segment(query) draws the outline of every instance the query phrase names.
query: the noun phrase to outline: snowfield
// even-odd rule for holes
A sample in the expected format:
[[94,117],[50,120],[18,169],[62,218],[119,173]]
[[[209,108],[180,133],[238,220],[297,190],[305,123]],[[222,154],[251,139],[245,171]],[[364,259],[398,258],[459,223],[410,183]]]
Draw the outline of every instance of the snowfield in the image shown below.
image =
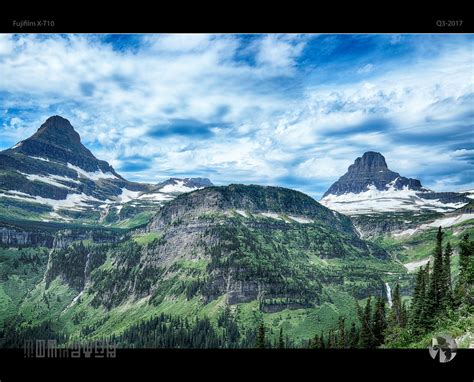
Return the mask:
[[443,203],[436,199],[424,199],[417,194],[429,193],[430,191],[421,192],[410,189],[406,186],[401,190],[394,189],[394,181],[386,185],[388,189],[380,191],[373,185],[369,185],[367,191],[358,194],[352,193],[348,193],[341,195],[328,195],[320,200],[320,204],[344,214],[349,215],[364,214],[376,212],[417,211],[421,209],[426,209],[441,212],[447,212],[462,207],[466,203]]
[[302,217],[297,217],[289,215],[288,217],[293,220],[299,223],[304,224],[308,224],[313,223],[313,220]]
[[55,179],[60,180],[65,180],[67,181],[78,182],[72,179],[58,176],[47,176],[49,177],[39,175],[29,174],[19,172],[23,175],[29,180],[33,181],[37,181],[50,184],[61,188],[69,189],[71,190],[72,188],[65,185],[56,181]]
[[51,206],[56,211],[60,209],[82,209],[82,207],[90,207],[90,202],[102,202],[100,200],[82,193],[83,194],[74,194],[72,193],[67,195],[66,199],[62,199],[60,200],[45,198],[38,196],[34,196],[27,194],[15,191],[8,191],[10,194],[0,193],[0,197],[12,198],[22,200],[22,201],[45,204]]
[[130,201],[138,198],[142,193],[141,191],[132,191],[125,188],[122,188],[122,192],[121,194],[117,196],[117,201],[121,203],[126,203]]
[[138,200],[153,201],[161,202],[162,201],[166,201],[174,199],[174,197],[170,195],[159,192],[155,192],[157,193],[145,193],[141,195],[137,198]]
[[67,163],[67,167],[72,169],[74,170],[80,175],[91,180],[108,179],[118,179],[115,175],[109,172],[105,173],[101,170],[100,169],[94,172],[88,172],[77,166]]
[[472,219],[474,219],[474,214],[462,214],[460,215],[438,219],[430,223],[424,224],[420,226],[421,229],[428,228],[436,228],[441,226],[443,228],[450,227],[456,224]]
[[193,191],[199,189],[204,188],[202,187],[189,187],[184,185],[184,181],[180,180],[179,180],[175,182],[177,183],[175,184],[170,184],[166,185],[160,189],[160,192],[165,193],[184,193]]
[[430,257],[417,261],[411,262],[403,264],[407,270],[409,272],[413,272],[417,270],[420,267],[424,266],[430,261],[431,257]]

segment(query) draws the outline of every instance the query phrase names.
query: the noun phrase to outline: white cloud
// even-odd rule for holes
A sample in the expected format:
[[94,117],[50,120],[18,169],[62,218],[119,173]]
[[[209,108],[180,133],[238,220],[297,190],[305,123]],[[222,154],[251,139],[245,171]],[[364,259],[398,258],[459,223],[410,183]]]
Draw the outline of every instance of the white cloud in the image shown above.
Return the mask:
[[12,40],[12,36],[10,35],[3,34],[1,35],[0,36],[0,57],[11,53],[14,47],[14,44]]
[[[393,132],[406,133],[425,126],[431,131],[449,134],[449,122],[460,113],[472,110],[472,102],[462,97],[473,92],[472,51],[466,46],[458,46],[440,52],[438,57],[421,58],[408,66],[384,66],[383,59],[352,70],[366,74],[364,81],[357,83],[352,78],[323,84],[302,83],[303,96],[296,97],[275,85],[279,79],[291,80],[298,72],[298,60],[307,44],[308,36],[285,35],[255,36],[250,46],[244,46],[235,35],[145,35],[138,50],[115,51],[112,47],[86,35],[40,38],[35,35],[23,35],[13,40],[10,35],[1,35],[0,41],[0,91],[14,95],[0,101],[1,109],[17,108],[38,111],[14,123],[4,117],[0,129],[1,140],[20,140],[33,131],[54,111],[70,119],[87,144],[95,144],[94,153],[117,167],[127,161],[126,157],[141,156],[150,158],[150,169],[133,176],[137,180],[153,180],[175,172],[193,174],[211,168],[214,182],[237,181],[277,184],[279,177],[296,176],[324,184],[337,179],[362,151],[369,148],[383,153],[392,169],[408,176],[423,173],[423,169],[448,163],[460,163],[463,153],[450,153],[430,143],[415,146],[392,140]],[[154,138],[146,133],[175,119],[191,119],[213,124],[213,135],[204,139],[173,135]],[[349,128],[363,127],[378,119],[392,123],[386,130],[346,133]],[[234,59],[240,48],[253,55],[254,63]],[[445,123],[431,123],[427,118]],[[317,64],[312,73],[319,74]]]
[[293,68],[296,63],[296,58],[301,54],[305,44],[304,40],[303,40],[297,36],[290,36],[266,35],[257,42],[257,47],[258,51],[256,56],[256,60],[258,64],[264,67],[268,70],[285,71],[289,74],[293,73]]

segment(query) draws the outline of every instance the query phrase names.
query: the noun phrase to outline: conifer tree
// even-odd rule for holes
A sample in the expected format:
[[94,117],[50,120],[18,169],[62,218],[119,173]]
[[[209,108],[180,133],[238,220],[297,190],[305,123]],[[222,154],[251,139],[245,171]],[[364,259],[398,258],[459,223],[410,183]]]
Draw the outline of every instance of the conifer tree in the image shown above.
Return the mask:
[[425,331],[429,324],[428,309],[428,292],[427,290],[429,282],[429,262],[424,269],[422,266],[418,271],[415,286],[411,307],[410,316],[410,324],[411,328],[415,334],[419,334]]
[[385,314],[385,301],[383,297],[378,297],[376,301],[376,305],[372,322],[373,322],[373,346],[380,346],[384,341],[384,331],[386,330],[387,326]]
[[345,318],[341,317],[339,317],[338,326],[339,331],[338,336],[337,348],[345,348],[346,346],[346,342],[345,323]]
[[402,327],[403,321],[403,317],[402,304],[400,290],[400,285],[397,283],[395,287],[392,299],[392,306],[391,308],[389,320],[391,325],[394,325]]
[[327,347],[326,344],[325,339],[323,333],[321,333],[319,344],[321,349],[325,349]]
[[428,301],[427,299],[428,313],[429,317],[434,317],[440,310],[442,306],[444,299],[443,276],[444,272],[443,261],[443,247],[442,249],[443,233],[440,226],[436,238],[436,245],[433,256],[434,257],[432,274],[430,280],[428,292]]
[[472,300],[474,300],[473,291],[472,292],[474,281],[474,242],[469,241],[469,235],[465,233],[459,245],[460,250],[459,255],[459,274],[454,293],[455,297],[456,305],[459,305],[465,303],[472,305]]
[[403,301],[402,304],[401,315],[401,319],[400,326],[403,328],[405,328],[407,324],[408,320],[408,313],[407,308],[406,301]]
[[284,328],[280,327],[279,339],[278,344],[278,348],[282,349],[286,347],[285,346],[283,334],[283,329]]
[[363,312],[360,316],[361,323],[360,340],[360,346],[363,348],[372,348],[374,345],[374,339],[372,331],[372,324],[371,301],[371,296],[369,296],[365,308]]
[[449,241],[446,245],[444,254],[443,273],[444,295],[444,308],[451,308],[453,303],[452,289],[451,272],[451,257],[454,252],[451,245]]
[[256,348],[265,348],[265,327],[263,321],[259,324],[257,332],[256,344]]
[[349,347],[352,348],[356,348],[359,342],[359,335],[354,322],[352,322],[350,331],[349,340]]

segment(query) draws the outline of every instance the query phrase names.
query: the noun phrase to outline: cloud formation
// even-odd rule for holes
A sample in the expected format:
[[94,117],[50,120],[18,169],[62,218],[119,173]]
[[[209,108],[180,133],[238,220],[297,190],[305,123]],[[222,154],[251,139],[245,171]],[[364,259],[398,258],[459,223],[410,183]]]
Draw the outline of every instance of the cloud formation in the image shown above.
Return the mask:
[[365,151],[374,150],[383,153],[391,169],[406,176],[419,178],[425,186],[441,191],[474,188],[474,120],[473,35],[106,35],[1,35],[0,43],[0,150],[9,147],[33,133],[48,116],[58,114],[68,118],[97,157],[108,161],[129,180],[157,182],[171,176],[208,176],[215,184],[240,183],[274,184],[299,189],[317,198]]

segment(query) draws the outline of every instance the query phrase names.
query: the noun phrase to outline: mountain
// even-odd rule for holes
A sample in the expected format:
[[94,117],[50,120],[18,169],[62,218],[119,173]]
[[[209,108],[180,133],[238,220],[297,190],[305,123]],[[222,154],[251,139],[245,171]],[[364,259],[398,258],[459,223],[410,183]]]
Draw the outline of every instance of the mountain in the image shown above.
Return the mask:
[[353,164],[349,166],[347,173],[340,177],[326,192],[323,196],[323,198],[329,195],[341,195],[349,193],[357,194],[367,191],[368,187],[372,187],[372,189],[377,190],[384,191],[391,187],[394,190],[401,190],[405,188],[411,190],[421,191],[423,188],[419,180],[415,179],[402,177],[399,173],[394,172],[388,169],[385,159],[379,152],[365,152],[362,157],[358,157]]
[[435,192],[423,187],[420,181],[416,179],[403,177],[398,173],[390,170],[387,165],[384,156],[377,152],[366,152],[349,167],[347,173],[340,177],[325,193],[320,202],[331,209],[350,215],[390,212],[410,211],[421,212],[425,211],[446,212],[459,208],[470,201],[467,193],[443,192]]
[[[360,238],[349,217],[330,210],[303,193],[285,188],[238,184],[218,187],[212,186],[182,194],[162,206],[146,226],[136,230],[114,232],[110,230],[93,233],[57,232],[54,243],[62,244],[48,253],[38,252],[34,270],[29,264],[31,256],[23,255],[24,260],[19,260],[21,251],[11,257],[3,256],[13,262],[3,264],[17,270],[19,283],[30,286],[31,291],[16,303],[9,301],[5,309],[0,309],[0,330],[3,322],[14,326],[5,328],[6,343],[20,339],[53,320],[55,334],[64,334],[84,340],[117,336],[138,326],[146,327],[145,320],[165,314],[175,317],[188,317],[191,328],[199,317],[208,317],[227,346],[254,346],[254,331],[261,319],[274,326],[273,332],[277,334],[281,323],[285,322],[285,332],[298,345],[304,344],[317,333],[336,325],[338,316],[356,317],[356,301],[371,295],[385,295],[385,282],[397,280],[406,286],[405,271],[383,249]],[[150,338],[149,346],[170,346]],[[140,336],[152,336],[154,331],[145,331]],[[130,346],[130,341],[123,338],[124,346]],[[14,268],[13,258],[21,264]]]
[[104,173],[102,174],[97,174],[97,177],[123,179],[107,162],[98,160],[81,142],[80,137],[68,120],[58,116],[52,116],[45,121],[34,135],[27,139],[16,144],[10,151],[17,154],[22,154],[31,157],[64,164],[72,168],[78,167],[82,170],[76,170],[80,176],[82,172],[97,173]]
[[[140,212],[147,208],[156,208],[181,193],[212,185],[208,179],[198,178],[187,178],[183,180],[174,178],[158,185],[130,182],[117,173],[106,161],[99,160],[82,143],[79,135],[68,120],[58,116],[52,116],[45,121],[31,137],[20,142],[11,148],[0,152],[0,210],[13,217],[64,221],[81,219],[87,222],[111,222],[119,220],[124,204],[135,201],[135,212]],[[133,213],[128,209],[128,216]]]

